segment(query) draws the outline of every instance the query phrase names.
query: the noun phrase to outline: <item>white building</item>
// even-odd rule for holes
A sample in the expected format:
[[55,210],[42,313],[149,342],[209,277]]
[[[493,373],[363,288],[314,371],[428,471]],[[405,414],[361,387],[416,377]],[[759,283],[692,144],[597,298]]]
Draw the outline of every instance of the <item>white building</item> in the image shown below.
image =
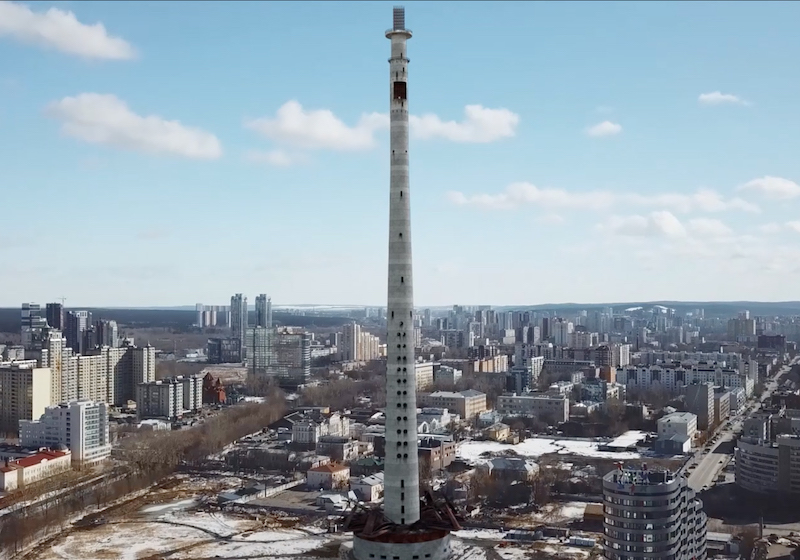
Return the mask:
[[109,438],[108,407],[107,403],[98,403],[90,401],[75,401],[48,407],[38,421],[20,421],[20,444],[25,447],[38,448],[44,447],[56,449],[61,445],[66,446],[71,452],[72,461],[77,465],[101,461],[111,454],[111,446]]
[[22,458],[12,461],[8,461],[4,466],[0,467],[0,491],[9,492],[60,473],[68,471],[71,467],[71,452],[64,450],[47,450]]
[[295,422],[292,426],[292,442],[307,445],[316,445],[321,437],[326,436],[350,437],[350,419],[335,412],[327,416],[322,416],[314,418],[309,417]]
[[659,439],[668,439],[675,435],[682,436],[686,436],[689,440],[693,440],[698,431],[696,415],[688,412],[676,412],[665,416],[657,421],[657,429]]
[[379,472],[368,476],[354,477],[350,479],[350,489],[355,493],[358,498],[364,502],[375,502],[379,500],[383,494],[384,488],[384,472]]
[[545,419],[556,424],[566,422],[569,418],[569,398],[562,394],[557,395],[544,393],[525,393],[521,394],[499,395],[497,401],[497,410],[502,414],[514,416],[530,416]]

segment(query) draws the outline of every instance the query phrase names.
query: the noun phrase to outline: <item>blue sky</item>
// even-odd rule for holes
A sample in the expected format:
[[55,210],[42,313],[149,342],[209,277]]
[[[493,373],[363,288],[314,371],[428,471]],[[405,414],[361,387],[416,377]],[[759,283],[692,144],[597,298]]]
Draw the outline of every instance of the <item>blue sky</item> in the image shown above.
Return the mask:
[[[0,189],[2,204],[0,306],[67,297],[67,306],[222,304],[235,292],[270,294],[276,304],[309,303],[381,305],[385,302],[388,196],[388,40],[392,3],[83,2],[35,3],[0,2]],[[795,71],[800,55],[794,24],[800,17],[799,2],[408,3],[406,21],[415,34],[409,44],[409,96],[412,115],[411,174],[416,303],[422,305],[678,300],[795,300],[800,266],[800,75]]]

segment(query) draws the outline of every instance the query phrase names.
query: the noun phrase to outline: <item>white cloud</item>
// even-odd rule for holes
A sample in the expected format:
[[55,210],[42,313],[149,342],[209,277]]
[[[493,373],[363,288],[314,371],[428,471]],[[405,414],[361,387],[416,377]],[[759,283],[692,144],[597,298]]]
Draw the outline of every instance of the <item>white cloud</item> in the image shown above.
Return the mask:
[[548,187],[542,188],[526,182],[520,182],[509,185],[502,193],[469,195],[456,191],[447,192],[447,198],[456,205],[473,206],[489,209],[511,209],[530,204],[550,208],[609,208],[617,204],[667,208],[674,211],[685,213],[693,211],[716,212],[731,210],[738,210],[750,212],[760,212],[759,208],[755,205],[739,198],[726,199],[717,192],[706,189],[702,189],[692,193],[666,193],[650,195],[635,193],[617,193],[609,191],[571,191]]
[[53,48],[66,53],[94,59],[133,59],[136,55],[134,48],[125,40],[109,35],[102,23],[90,25],[79,22],[74,13],[53,7],[44,12],[34,12],[26,5],[0,0],[0,36],[8,36],[22,42]]
[[292,100],[287,102],[278,109],[275,118],[262,118],[249,121],[245,125],[280,144],[288,144],[301,149],[327,149],[339,151],[355,151],[371,149],[375,144],[374,132],[386,127],[388,120],[386,116],[374,113],[362,115],[357,124],[351,128],[327,109],[305,110],[299,102]]
[[221,144],[215,135],[201,129],[185,126],[177,121],[169,121],[154,115],[144,117],[132,112],[124,101],[111,94],[83,93],[73,97],[68,97],[50,104],[46,109],[49,115],[62,121],[62,132],[67,135],[91,143],[108,145],[124,149],[154,154],[167,154],[196,159],[218,159],[222,153]]
[[541,188],[526,182],[510,184],[503,193],[495,194],[482,194],[469,196],[457,191],[450,191],[446,195],[451,202],[458,205],[469,205],[492,209],[510,209],[529,204],[553,208],[594,208],[599,206],[606,207],[612,203],[614,198],[611,193],[600,191],[592,191],[577,193],[572,193],[562,189],[550,188]]
[[605,223],[598,226],[600,230],[621,236],[640,237],[661,236],[676,237],[685,236],[687,232],[682,223],[670,211],[655,211],[646,216],[639,215],[623,216],[613,216]]
[[800,221],[790,221],[785,224],[787,228],[792,230],[798,233],[800,233]]
[[609,121],[604,121],[586,129],[585,132],[589,137],[603,137],[616,135],[622,132],[622,127],[620,124]]
[[302,163],[306,163],[308,159],[305,154],[299,153],[292,153],[279,149],[266,151],[257,151],[253,150],[249,151],[245,154],[245,159],[254,163],[264,163],[278,167],[287,167]]
[[719,91],[700,94],[698,98],[698,102],[705,105],[735,104],[742,105],[749,105],[748,102],[733,94],[724,94]]
[[520,116],[507,109],[502,108],[496,109],[486,108],[480,105],[466,105],[465,110],[465,118],[462,122],[450,121],[442,121],[438,116],[431,114],[419,116],[410,115],[409,122],[412,133],[421,139],[442,138],[455,142],[468,143],[487,143],[514,136],[516,128],[520,120]]
[[[376,113],[363,114],[355,125],[348,126],[330,110],[324,109],[306,110],[298,101],[290,100],[280,107],[274,118],[261,118],[248,121],[245,125],[281,145],[288,145],[304,150],[325,149],[340,151],[354,151],[369,150],[376,145],[375,133],[389,128],[389,115]],[[492,109],[477,105],[467,105],[465,109],[465,119],[461,122],[441,120],[437,115],[409,116],[409,125],[413,136],[423,139],[442,138],[455,142],[468,143],[486,143],[513,136],[520,117],[507,109]]]
[[711,237],[716,238],[729,236],[733,234],[732,229],[718,219],[702,218],[696,218],[689,221],[687,225],[690,232],[703,237]]
[[770,176],[764,177],[752,180],[739,187],[738,190],[743,191],[752,191],[757,192],[769,198],[783,200],[791,199],[800,196],[800,185],[788,179]]

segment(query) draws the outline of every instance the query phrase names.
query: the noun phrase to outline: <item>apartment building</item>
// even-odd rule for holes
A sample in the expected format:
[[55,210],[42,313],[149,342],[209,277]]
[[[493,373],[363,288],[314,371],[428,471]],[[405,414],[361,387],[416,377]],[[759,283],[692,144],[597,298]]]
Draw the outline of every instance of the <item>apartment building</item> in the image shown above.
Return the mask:
[[0,364],[0,420],[0,429],[7,433],[17,433],[19,428],[19,420],[37,420],[45,412],[45,408],[53,404],[51,394],[51,372],[49,368],[36,367],[36,360]]
[[498,396],[496,409],[499,413],[511,416],[524,416],[533,417],[557,424],[569,421],[569,397],[565,394],[560,394],[532,392],[519,394],[514,393]]
[[628,390],[660,388],[674,394],[678,394],[684,386],[696,383],[709,383],[729,389],[742,388],[747,396],[752,395],[754,387],[753,379],[735,369],[725,368],[715,366],[695,365],[689,366],[675,365],[667,366],[619,367],[616,372],[616,381],[627,386]]
[[429,389],[433,385],[434,379],[434,366],[433,362],[427,361],[415,362],[416,388],[417,391],[421,391]]
[[183,392],[183,384],[172,380],[159,380],[146,383],[140,383],[137,389],[136,400],[137,414],[140,419],[158,418],[175,419],[181,417],[184,411],[183,406],[184,399]]
[[459,392],[443,391],[438,391],[425,395],[420,395],[420,401],[422,405],[427,407],[446,408],[459,414],[464,419],[469,420],[482,413],[487,411],[486,394],[471,389]]
[[643,469],[616,469],[603,477],[604,511],[603,557],[608,560],[656,559],[673,560],[706,560],[707,521],[702,502],[688,485],[688,480],[679,473],[664,471],[649,471]]
[[684,387],[685,400],[688,410],[697,416],[698,429],[707,430],[711,424],[715,423],[715,405],[714,388],[712,383],[704,382],[706,383],[696,382]]
[[79,465],[101,461],[108,457],[112,451],[109,437],[108,404],[82,400],[46,407],[44,414],[37,420],[21,420],[19,424],[20,440],[21,446],[31,448],[45,448],[56,449],[63,445],[70,450],[73,464]]

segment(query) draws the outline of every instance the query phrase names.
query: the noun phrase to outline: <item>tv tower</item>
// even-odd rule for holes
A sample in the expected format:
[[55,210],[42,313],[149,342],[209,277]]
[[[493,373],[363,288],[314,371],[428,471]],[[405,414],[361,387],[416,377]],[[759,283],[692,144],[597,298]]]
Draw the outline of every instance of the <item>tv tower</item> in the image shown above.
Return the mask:
[[401,560],[442,560],[450,557],[449,532],[460,526],[449,504],[437,503],[430,494],[420,501],[416,399],[415,350],[413,335],[413,293],[409,182],[409,131],[407,55],[407,41],[413,34],[406,28],[404,7],[395,7],[393,11],[393,27],[385,33],[391,44],[389,87],[390,100],[390,178],[388,268],[387,347],[384,495],[384,510],[354,511],[346,526],[354,531],[353,555],[356,560],[396,559]]

